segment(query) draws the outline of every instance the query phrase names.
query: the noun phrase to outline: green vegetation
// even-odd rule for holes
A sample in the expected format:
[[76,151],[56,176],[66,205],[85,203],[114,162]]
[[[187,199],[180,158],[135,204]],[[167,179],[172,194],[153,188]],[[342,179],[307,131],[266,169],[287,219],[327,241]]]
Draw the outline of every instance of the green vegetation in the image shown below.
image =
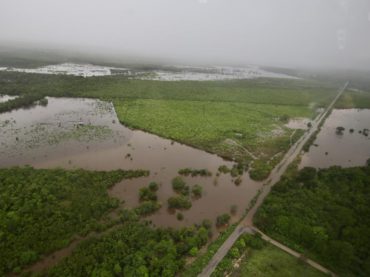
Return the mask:
[[179,221],[182,221],[184,219],[184,215],[181,213],[177,213],[177,215],[176,216]]
[[9,100],[5,102],[0,103],[0,113],[2,113],[10,111],[14,109],[22,108],[26,108],[34,106],[37,103],[41,105],[46,106],[48,101],[43,95],[39,94],[27,94],[18,97],[14,99]]
[[[305,264],[304,262],[296,258],[273,246],[266,243],[261,239],[256,236],[245,234],[238,239],[225,257],[219,264],[211,276],[215,277],[230,274],[230,276],[245,276],[284,277],[293,277],[298,276],[313,277],[326,276],[326,275]],[[239,266],[234,268],[236,262]]]
[[[209,244],[205,253],[198,255],[196,259],[190,264],[186,266],[184,270],[181,272],[180,276],[189,277],[198,276],[206,265],[207,265],[217,251],[235,229],[236,224],[230,226],[224,231],[220,233],[216,240]],[[210,231],[212,224],[210,221],[206,220],[201,225]]]
[[357,108],[360,109],[369,109],[370,107],[370,92],[368,91],[351,90],[347,90],[338,100],[336,104],[336,108],[343,109]]
[[174,191],[184,196],[188,196],[190,192],[190,188],[181,177],[177,176],[179,177],[175,177],[172,181],[172,187]]
[[152,214],[159,210],[161,208],[161,204],[156,201],[144,201],[140,203],[140,204],[136,209],[135,207],[135,212],[139,215],[143,216],[147,216]]
[[154,192],[158,191],[159,187],[159,185],[155,182],[151,182],[148,186],[150,190]]
[[229,214],[223,214],[219,216],[218,216],[216,220],[216,226],[219,227],[225,226],[229,223],[230,219],[231,218]]
[[252,252],[250,259],[244,259],[240,267],[239,271],[241,276],[249,276],[280,277],[294,277],[298,276],[311,277],[323,277],[327,275],[320,272],[306,264],[302,261],[298,259],[271,245],[269,245],[262,249]]
[[92,230],[101,228],[99,221],[109,210],[118,207],[118,200],[109,197],[107,191],[109,187],[123,179],[132,178],[148,175],[148,171],[132,171],[90,172],[81,170],[67,171],[61,169],[49,170],[37,170],[30,167],[18,168],[0,169],[0,239],[0,275],[12,271],[19,271],[22,267],[39,259],[40,255],[59,249],[68,245],[74,235],[78,233],[83,235]]
[[209,170],[205,169],[200,169],[184,168],[185,169],[180,169],[178,172],[179,175],[188,176],[196,177],[197,176],[207,177],[212,176],[212,174]]
[[[294,257],[288,254],[272,245],[268,244],[256,235],[244,234],[237,240],[227,254],[218,265],[214,272],[210,275],[213,277],[224,276],[265,276],[286,277],[305,276],[309,277],[322,276],[327,276],[306,264],[301,260]],[[239,266],[234,267],[235,263]]]
[[155,192],[156,191],[154,191],[147,187],[144,187],[139,190],[139,200],[142,201],[155,201],[157,200],[157,196]]
[[123,226],[99,238],[90,239],[80,244],[75,251],[58,265],[50,270],[47,275],[50,276],[159,276],[166,276],[170,277],[174,276],[183,269],[186,257],[196,254],[198,249],[205,245],[208,240],[208,232],[206,228],[202,227],[190,227],[177,230],[171,229],[155,229],[141,223],[136,220],[134,215],[129,215],[122,219]]
[[298,172],[291,172],[275,185],[256,215],[255,223],[264,232],[289,246],[331,268],[334,272],[348,276],[369,276],[370,272],[370,239],[369,235],[370,223],[369,215],[370,211],[370,204],[368,200],[370,196],[369,186],[370,182],[370,167],[348,168],[333,167],[317,171],[313,168],[306,168]]
[[245,162],[252,159],[251,153],[265,161],[274,155],[289,148],[291,135],[293,130],[287,128],[278,120],[279,115],[289,113],[291,117],[311,117],[315,114],[306,106],[297,106],[262,104],[255,104],[239,102],[173,100],[142,99],[135,100],[114,101],[118,117],[122,123],[130,127],[144,130],[217,154],[228,159],[234,159],[241,162]]
[[161,203],[157,202],[158,197],[157,196],[156,192],[158,191],[159,187],[157,183],[153,182],[152,182],[146,187],[140,188],[139,193],[139,199],[141,203],[140,204],[135,210],[138,215],[145,216],[152,214],[161,208]]
[[181,195],[177,196],[174,196],[169,198],[168,201],[168,207],[171,209],[175,209],[186,210],[190,209],[192,205],[191,202],[188,197]]
[[[290,147],[290,140],[293,130],[289,129],[284,125],[288,119],[298,117],[308,117],[312,118],[315,114],[315,108],[324,106],[335,96],[335,90],[331,87],[322,83],[300,80],[267,79],[199,82],[193,81],[168,82],[156,81],[131,80],[123,76],[112,76],[85,78],[71,76],[31,74],[12,72],[0,72],[0,93],[13,95],[38,93],[51,96],[89,97],[113,100],[119,120],[129,127],[141,129],[202,149],[239,162],[247,163],[256,157],[264,163],[269,163],[270,167],[256,168],[255,178],[263,178],[268,170],[273,167],[270,158],[281,152],[285,152]],[[262,163],[255,163],[256,167]],[[293,139],[299,139],[298,135]]]
[[192,187],[192,193],[193,197],[199,198],[201,197],[203,192],[203,188],[200,185],[196,184]]

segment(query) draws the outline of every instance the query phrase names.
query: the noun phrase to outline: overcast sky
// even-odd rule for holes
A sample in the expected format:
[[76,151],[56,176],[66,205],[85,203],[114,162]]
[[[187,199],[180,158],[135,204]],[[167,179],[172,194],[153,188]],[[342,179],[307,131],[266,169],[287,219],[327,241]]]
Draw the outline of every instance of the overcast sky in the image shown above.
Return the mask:
[[110,53],[116,53],[123,57],[134,56],[150,58],[158,58],[176,63],[253,64],[292,66],[329,66],[370,68],[370,0],[0,0],[0,42],[34,43],[47,46],[71,47],[99,51],[105,50]]

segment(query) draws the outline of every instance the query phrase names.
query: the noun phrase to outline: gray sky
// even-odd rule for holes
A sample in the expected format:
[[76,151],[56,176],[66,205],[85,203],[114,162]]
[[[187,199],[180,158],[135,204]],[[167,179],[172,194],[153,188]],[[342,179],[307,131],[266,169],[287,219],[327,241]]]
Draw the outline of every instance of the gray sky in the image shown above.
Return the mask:
[[141,57],[162,59],[167,62],[203,64],[246,64],[251,63],[269,65],[294,66],[329,66],[370,68],[370,0],[103,0],[0,0],[0,42],[35,43],[39,45],[64,47],[65,46],[92,51],[105,51],[127,57],[131,55]]

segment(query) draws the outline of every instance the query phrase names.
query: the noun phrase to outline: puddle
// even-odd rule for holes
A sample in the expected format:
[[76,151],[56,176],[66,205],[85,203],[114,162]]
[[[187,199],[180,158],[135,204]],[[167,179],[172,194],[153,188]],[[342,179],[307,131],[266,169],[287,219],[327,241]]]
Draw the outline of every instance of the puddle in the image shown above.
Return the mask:
[[[88,99],[50,98],[46,107],[37,106],[27,110],[22,109],[6,113],[0,114],[0,166],[4,167],[29,164],[37,168],[82,168],[90,170],[139,169],[147,169],[151,171],[150,177],[126,181],[118,184],[109,191],[110,195],[125,201],[126,207],[134,207],[138,205],[138,192],[141,187],[147,186],[149,182],[154,181],[161,184],[158,193],[159,200],[163,205],[160,211],[148,218],[157,226],[183,226],[198,223],[205,219],[215,220],[217,216],[223,213],[229,213],[232,205],[238,205],[238,211],[232,220],[237,220],[243,213],[262,184],[249,179],[248,174],[244,174],[242,183],[238,186],[233,183],[230,175],[215,176],[219,165],[233,166],[232,164],[215,155],[140,131],[133,131],[118,123],[112,104],[98,100]],[[192,201],[192,209],[183,212],[184,220],[178,221],[175,214],[170,214],[167,209],[167,199],[175,194],[172,189],[171,182],[172,178],[176,177],[179,169],[188,167],[198,169],[208,169],[213,173],[213,177],[188,177],[184,178],[189,185],[200,184],[203,188],[203,195],[200,199]]]
[[[363,166],[370,157],[370,134],[366,137],[363,133],[363,129],[370,129],[370,109],[364,109],[360,110],[356,109],[347,109],[343,110],[335,109],[326,120],[314,143],[310,148],[309,152],[304,154],[301,161],[300,168],[307,166],[319,168],[325,168],[336,165],[346,167]],[[337,127],[344,127],[344,131],[340,133],[337,132]],[[353,132],[349,131],[353,128]]]

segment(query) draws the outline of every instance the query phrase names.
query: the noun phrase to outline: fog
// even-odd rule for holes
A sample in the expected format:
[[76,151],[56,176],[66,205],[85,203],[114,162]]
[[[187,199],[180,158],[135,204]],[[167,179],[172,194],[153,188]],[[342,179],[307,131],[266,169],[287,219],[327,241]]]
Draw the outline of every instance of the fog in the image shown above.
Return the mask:
[[59,49],[74,49],[88,52],[105,53],[122,58],[138,57],[144,59],[161,61],[167,63],[242,65],[247,64],[255,64],[294,67],[326,67],[370,69],[370,0],[104,0],[0,0],[0,44],[12,44],[18,46],[32,45],[40,47],[55,47]]

